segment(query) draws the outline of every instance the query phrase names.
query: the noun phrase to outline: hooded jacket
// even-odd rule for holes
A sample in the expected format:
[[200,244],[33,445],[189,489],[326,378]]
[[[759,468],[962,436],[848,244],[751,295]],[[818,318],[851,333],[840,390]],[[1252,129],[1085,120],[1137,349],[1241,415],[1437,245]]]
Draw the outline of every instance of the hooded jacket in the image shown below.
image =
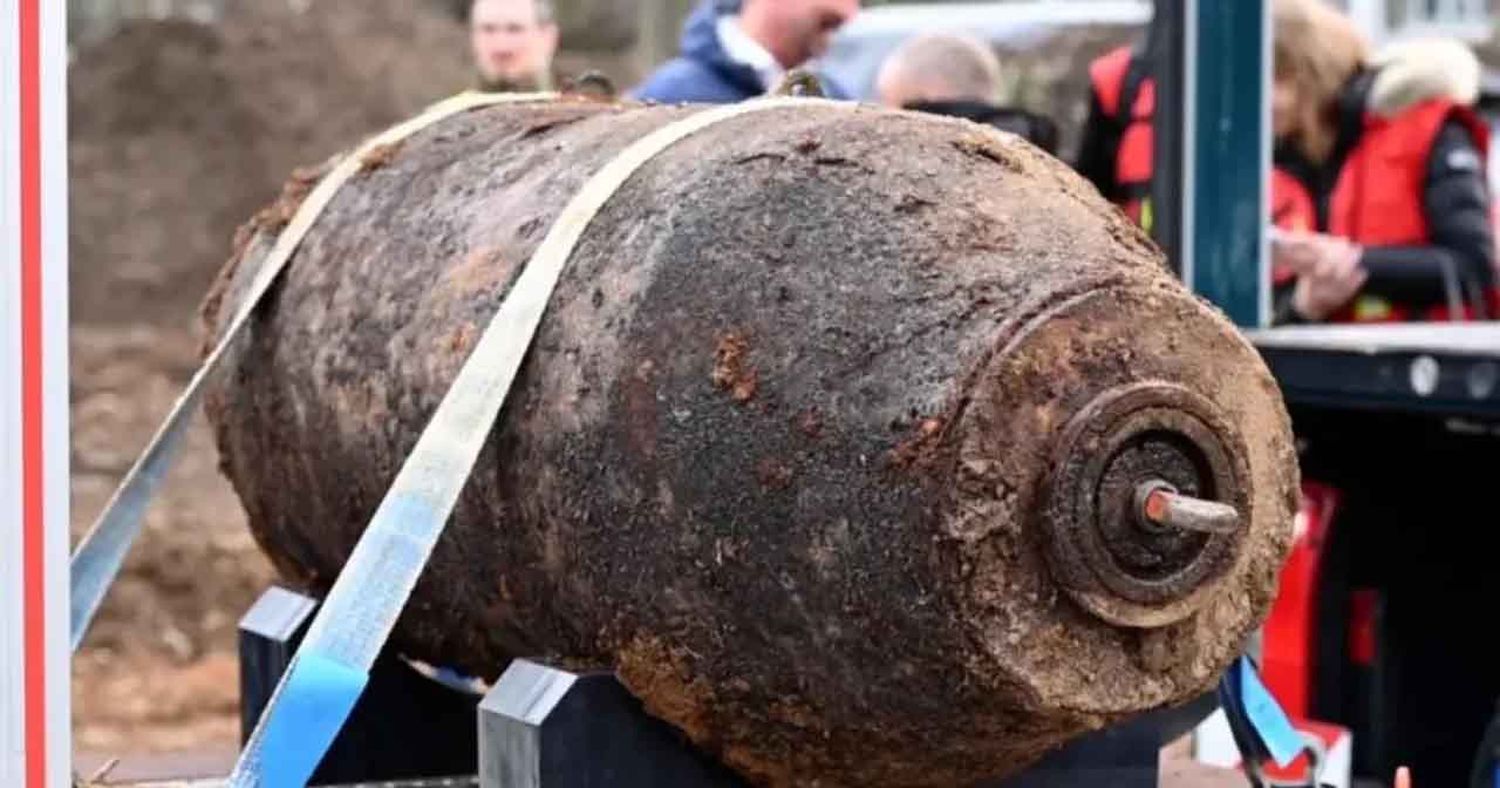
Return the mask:
[[[1361,244],[1368,281],[1352,303],[1333,319],[1346,322],[1488,316],[1496,308],[1493,230],[1485,175],[1489,133],[1471,109],[1478,92],[1479,66],[1472,53],[1456,42],[1417,40],[1387,49],[1347,84],[1336,107],[1337,135],[1331,156],[1320,165],[1309,161],[1291,146],[1278,146],[1272,188],[1273,220],[1283,228],[1333,233]],[[1293,277],[1277,274],[1277,322],[1298,322],[1290,305]],[[1449,307],[1460,302],[1466,310],[1455,316]]]
[[[761,95],[766,92],[759,76],[753,68],[731,58],[724,48],[717,31],[717,21],[721,15],[734,12],[738,5],[737,0],[702,0],[685,23],[680,45],[680,54],[657,69],[631,93],[638,100],[666,103],[734,103]],[[849,97],[825,78],[823,82],[824,94],[831,98],[845,98]]]

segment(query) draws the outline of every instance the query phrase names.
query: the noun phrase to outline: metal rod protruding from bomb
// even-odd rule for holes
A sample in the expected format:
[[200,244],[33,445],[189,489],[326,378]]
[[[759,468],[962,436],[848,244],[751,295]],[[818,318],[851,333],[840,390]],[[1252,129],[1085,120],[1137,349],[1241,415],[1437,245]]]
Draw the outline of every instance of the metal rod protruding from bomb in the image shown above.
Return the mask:
[[1238,511],[1232,506],[1181,494],[1170,484],[1160,481],[1143,483],[1136,490],[1136,511],[1142,522],[1154,527],[1166,527],[1211,534],[1231,534],[1239,528],[1241,519]]

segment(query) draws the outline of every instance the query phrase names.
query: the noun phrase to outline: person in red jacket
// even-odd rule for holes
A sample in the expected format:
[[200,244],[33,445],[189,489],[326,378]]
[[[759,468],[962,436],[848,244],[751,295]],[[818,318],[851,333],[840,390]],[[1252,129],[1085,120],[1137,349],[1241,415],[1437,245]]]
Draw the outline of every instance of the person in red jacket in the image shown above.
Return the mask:
[[1102,195],[1119,206],[1135,221],[1149,230],[1152,218],[1149,203],[1154,153],[1153,119],[1155,108],[1155,82],[1150,73],[1150,64],[1157,36],[1154,24],[1140,45],[1115,48],[1090,64],[1091,102],[1075,169],[1098,188]]
[[1273,238],[1276,323],[1470,319],[1491,317],[1500,306],[1495,290],[1494,243],[1489,196],[1485,181],[1488,133],[1471,108],[1478,91],[1479,66],[1472,53],[1456,42],[1427,41],[1402,44],[1373,57],[1352,22],[1320,0],[1277,0],[1274,7],[1275,63],[1273,106],[1276,169],[1271,186],[1273,222],[1281,229]]

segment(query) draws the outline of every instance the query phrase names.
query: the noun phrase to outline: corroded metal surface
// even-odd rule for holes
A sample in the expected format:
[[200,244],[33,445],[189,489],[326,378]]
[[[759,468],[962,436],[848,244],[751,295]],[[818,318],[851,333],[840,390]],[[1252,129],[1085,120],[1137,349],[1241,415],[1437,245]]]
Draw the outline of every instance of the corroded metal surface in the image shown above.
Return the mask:
[[[493,677],[518,654],[614,668],[648,708],[760,785],[952,786],[1014,771],[1073,736],[1133,713],[1183,701],[1208,688],[1265,613],[1288,541],[1297,483],[1289,426],[1273,380],[1234,328],[1172,281],[1148,241],[1062,165],[1011,138],[967,124],[901,113],[803,107],[748,117],[681,143],[644,168],[606,207],[582,239],[480,464],[395,636],[406,655]],[[208,403],[225,465],[262,545],[288,579],[325,590],[507,286],[578,185],[632,141],[692,109],[569,104],[482,112],[443,124],[380,158],[331,205]],[[1160,477],[1187,494],[1232,504],[1245,520],[1234,534],[1159,533],[1137,527],[1132,497],[1139,482]],[[206,309],[209,327],[221,326],[221,298],[237,293],[306,184],[296,185],[250,231]]]
[[1054,573],[1082,605],[1106,619],[1125,626],[1164,626],[1195,614],[1232,567],[1246,534],[1242,529],[1214,535],[1177,529],[1143,527],[1138,516],[1137,490],[1144,484],[1159,482],[1190,495],[1227,502],[1237,510],[1250,508],[1245,448],[1236,428],[1205,398],[1177,385],[1145,382],[1107,391],[1072,419],[1059,441],[1048,511],[1048,545]]

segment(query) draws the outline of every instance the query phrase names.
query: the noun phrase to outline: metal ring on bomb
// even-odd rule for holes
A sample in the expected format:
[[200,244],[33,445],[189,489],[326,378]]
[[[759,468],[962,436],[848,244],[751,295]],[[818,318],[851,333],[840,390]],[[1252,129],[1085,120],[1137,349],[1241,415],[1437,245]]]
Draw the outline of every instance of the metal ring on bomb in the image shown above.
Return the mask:
[[[1141,628],[1160,627],[1183,620],[1202,607],[1239,556],[1252,516],[1242,438],[1211,401],[1177,385],[1149,381],[1108,390],[1076,414],[1064,430],[1055,452],[1041,516],[1049,564],[1060,585],[1087,611],[1113,624]],[[1154,506],[1187,507],[1176,512],[1157,511],[1154,518],[1143,508],[1152,494],[1170,494],[1149,502]]]

